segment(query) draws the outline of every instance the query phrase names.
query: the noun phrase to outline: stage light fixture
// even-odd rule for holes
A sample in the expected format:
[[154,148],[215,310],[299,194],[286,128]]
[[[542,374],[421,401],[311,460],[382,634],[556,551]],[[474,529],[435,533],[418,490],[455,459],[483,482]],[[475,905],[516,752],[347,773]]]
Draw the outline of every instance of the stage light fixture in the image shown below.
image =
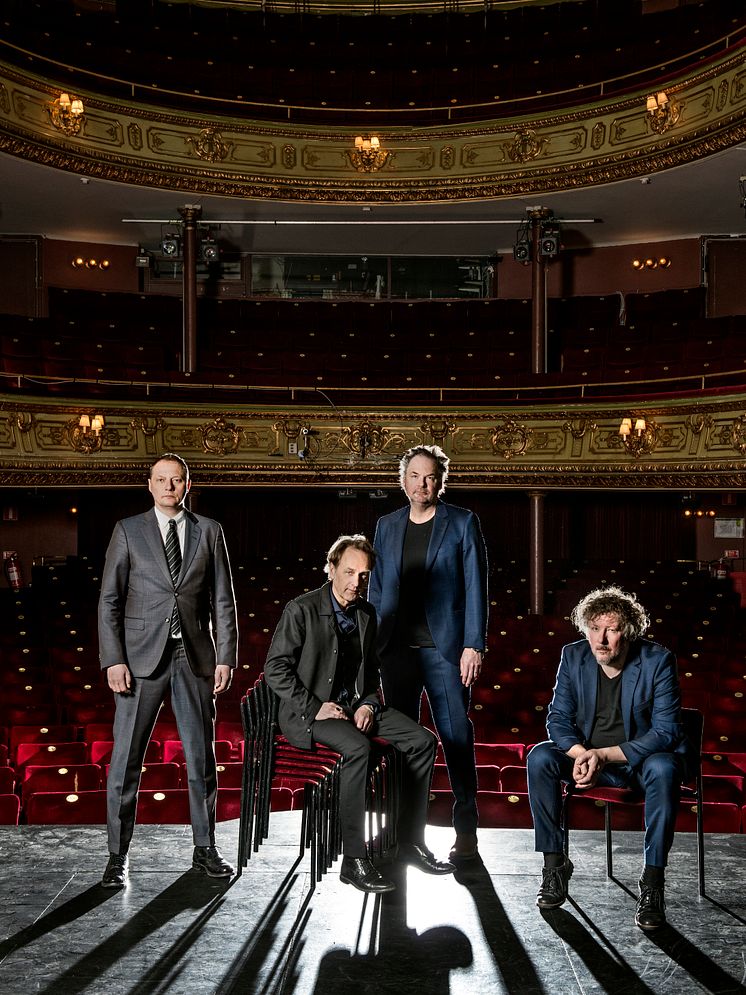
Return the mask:
[[168,234],[161,239],[160,245],[162,254],[169,258],[178,258],[181,254],[180,238],[176,235]]

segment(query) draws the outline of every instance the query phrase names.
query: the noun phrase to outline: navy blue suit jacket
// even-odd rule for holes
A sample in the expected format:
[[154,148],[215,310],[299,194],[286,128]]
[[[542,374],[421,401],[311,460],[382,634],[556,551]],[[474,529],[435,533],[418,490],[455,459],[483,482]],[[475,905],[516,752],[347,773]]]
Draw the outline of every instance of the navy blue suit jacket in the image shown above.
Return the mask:
[[[688,744],[684,737],[680,706],[680,691],[675,657],[669,650],[652,641],[639,640],[631,644],[620,679],[622,683],[620,704],[625,732],[625,741],[619,744],[631,767],[636,770],[649,755],[662,752],[688,753]],[[552,700],[548,710],[547,727],[549,738],[565,753],[575,744],[588,745],[597,709],[598,665],[586,638],[563,647]]]
[[[427,622],[436,647],[444,658],[457,665],[465,646],[484,651],[487,621],[487,561],[485,545],[478,518],[473,512],[438,501],[426,562],[425,599]],[[378,558],[370,580],[368,599],[376,609],[379,625],[379,653],[385,655],[396,628],[402,555],[405,535],[410,509],[406,507],[382,517],[377,524],[374,543]],[[399,648],[391,645],[391,652]]]

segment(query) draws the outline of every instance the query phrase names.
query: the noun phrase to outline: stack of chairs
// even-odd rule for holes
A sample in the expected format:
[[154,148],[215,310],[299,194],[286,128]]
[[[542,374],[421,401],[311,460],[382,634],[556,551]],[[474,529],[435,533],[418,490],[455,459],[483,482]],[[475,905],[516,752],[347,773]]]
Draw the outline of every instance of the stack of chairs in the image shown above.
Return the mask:
[[[339,814],[339,782],[342,757],[335,751],[317,744],[312,752],[294,747],[277,730],[278,699],[261,676],[241,700],[241,712],[245,735],[243,777],[237,864],[239,875],[252,855],[268,837],[270,809],[276,809],[273,792],[290,789],[303,795],[302,818],[298,857],[294,866],[302,860],[306,850],[310,849],[310,892],[341,853],[342,845]],[[368,812],[368,849],[371,856],[381,856],[396,847],[402,755],[384,740],[374,740],[369,776],[366,808]]]

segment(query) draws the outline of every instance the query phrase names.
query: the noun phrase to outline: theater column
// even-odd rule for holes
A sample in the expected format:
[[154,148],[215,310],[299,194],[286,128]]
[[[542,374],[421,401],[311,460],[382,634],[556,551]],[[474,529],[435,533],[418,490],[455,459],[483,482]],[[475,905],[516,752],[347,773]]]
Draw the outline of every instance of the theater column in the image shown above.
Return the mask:
[[189,373],[196,372],[197,366],[197,275],[196,271],[197,251],[197,224],[203,209],[198,205],[187,205],[178,209],[183,219],[183,327],[182,350],[182,372]]
[[530,507],[530,614],[539,615],[544,615],[544,501],[545,493],[540,491],[532,491],[528,492]]

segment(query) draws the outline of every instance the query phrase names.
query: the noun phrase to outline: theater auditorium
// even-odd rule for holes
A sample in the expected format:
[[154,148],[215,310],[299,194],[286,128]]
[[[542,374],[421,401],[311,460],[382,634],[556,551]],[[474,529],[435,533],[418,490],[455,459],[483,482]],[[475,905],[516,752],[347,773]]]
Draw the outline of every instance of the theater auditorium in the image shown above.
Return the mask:
[[[5,0],[0,1],[0,786],[0,992],[87,995],[336,995],[340,992],[681,995],[746,992],[746,494],[746,10],[739,0]],[[485,540],[488,615],[481,669],[468,694],[478,785],[478,852],[441,877],[397,859],[396,816],[404,802],[400,758],[385,742],[374,747],[366,789],[366,852],[396,889],[379,895],[344,886],[340,871],[339,753],[300,751],[283,737],[263,668],[286,603],[325,584],[326,552],[340,534],[375,534],[378,520],[406,507],[398,463],[409,448],[436,445],[450,461],[445,502],[476,514]],[[97,617],[107,547],[117,522],[152,508],[147,473],[162,453],[179,453],[192,473],[187,509],[222,524],[232,571],[238,635],[237,669],[216,705],[217,843],[236,873],[215,878],[192,867],[189,771],[171,699],[161,705],[143,762],[126,887],[102,888],[115,702],[99,657]],[[564,839],[574,870],[561,906],[536,907],[543,862],[535,847],[526,757],[547,735],[547,718],[563,647],[582,638],[570,615],[588,591],[609,586],[635,594],[650,618],[645,637],[676,655],[681,708],[694,760],[682,783],[665,880],[665,925],[650,930],[635,923],[646,808],[634,791],[563,790]],[[428,797],[426,844],[441,859],[453,844],[451,777],[440,741]],[[419,722],[435,730],[430,698],[422,695]]]

